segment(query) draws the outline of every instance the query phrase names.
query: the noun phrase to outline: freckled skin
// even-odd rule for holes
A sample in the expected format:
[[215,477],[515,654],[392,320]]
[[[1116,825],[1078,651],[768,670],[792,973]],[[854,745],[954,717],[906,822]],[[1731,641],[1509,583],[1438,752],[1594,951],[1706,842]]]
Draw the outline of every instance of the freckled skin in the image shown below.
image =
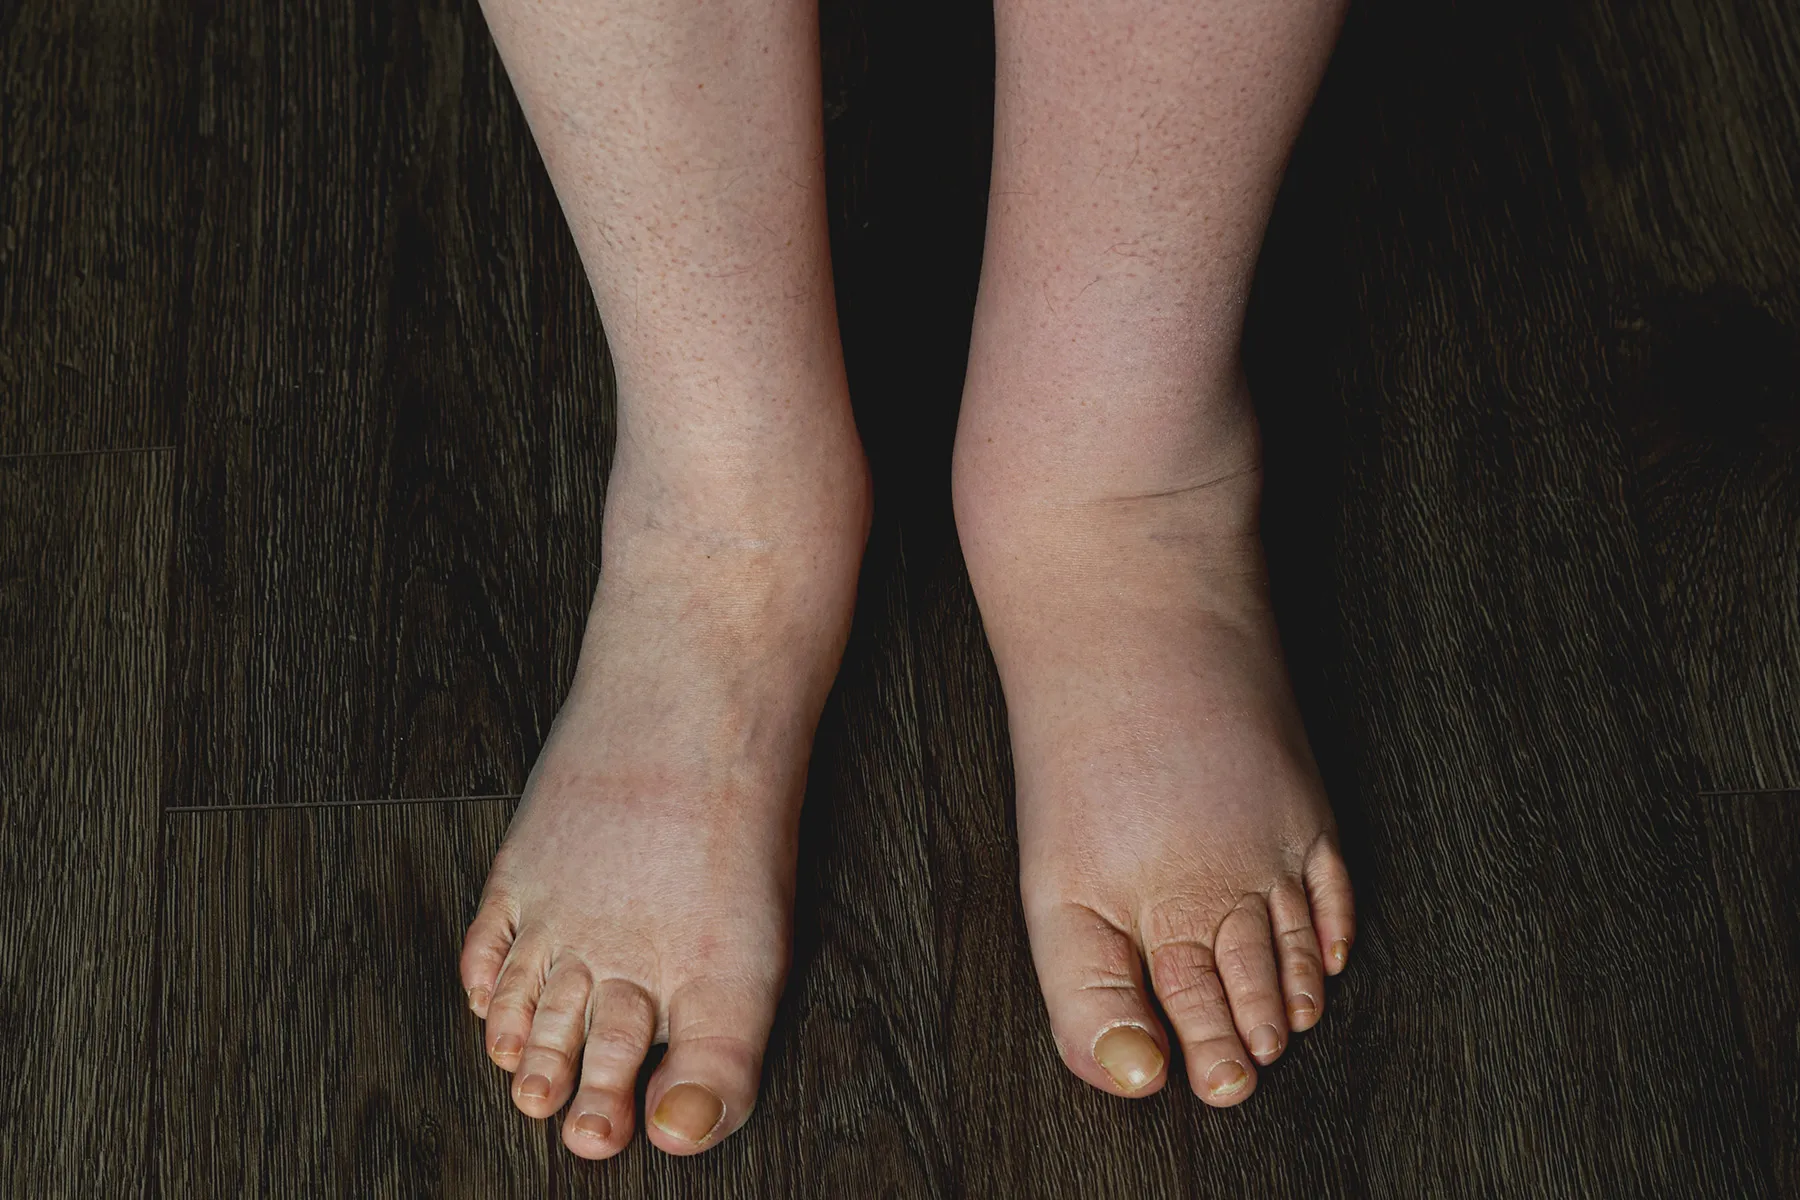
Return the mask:
[[[1257,1070],[1321,1015],[1324,974],[1341,969],[1353,932],[1349,884],[1279,653],[1255,526],[1260,454],[1236,351],[1245,293],[1284,158],[1335,33],[1336,0],[999,0],[996,152],[986,257],[954,472],[958,527],[1008,700],[1017,769],[1023,900],[1054,1039],[1075,1075],[1116,1094],[1149,1095],[1166,1083],[1171,1034],[1147,998],[1153,989],[1185,1051],[1190,1084],[1211,1104],[1236,1104],[1254,1091]],[[600,578],[576,674],[467,932],[460,973],[490,1053],[525,1114],[562,1119],[564,1146],[589,1159],[618,1154],[641,1126],[660,1150],[683,1155],[715,1146],[749,1118],[789,951],[798,812],[812,736],[846,638],[870,509],[869,481],[846,393],[827,250],[816,8],[789,0],[484,0],[490,24],[587,267],[615,361],[619,441],[608,485]],[[632,1089],[649,1046],[669,1043],[639,1115]]]

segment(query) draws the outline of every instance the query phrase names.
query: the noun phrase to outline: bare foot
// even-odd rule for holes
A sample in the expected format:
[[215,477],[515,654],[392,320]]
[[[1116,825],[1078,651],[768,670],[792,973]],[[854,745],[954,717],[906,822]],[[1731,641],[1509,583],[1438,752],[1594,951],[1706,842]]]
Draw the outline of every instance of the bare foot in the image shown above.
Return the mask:
[[1323,1014],[1323,975],[1343,970],[1354,934],[1351,890],[1332,819],[1288,683],[1269,606],[1256,518],[1260,471],[1247,397],[1201,407],[1211,425],[1199,430],[1175,424],[1143,455],[1142,487],[1119,487],[1124,455],[1112,446],[1103,478],[1088,478],[1077,460],[1033,461],[1031,439],[1013,437],[977,404],[967,406],[957,452],[957,516],[968,565],[1007,697],[1017,776],[1023,900],[1036,964],[1059,1050],[1071,1071],[1102,1090],[1133,1097],[1155,1092],[1167,1079],[1168,1034],[1149,997],[1153,991],[1182,1047],[1191,1088],[1210,1105],[1235,1105],[1254,1091],[1258,1071]]
[[788,961],[797,822],[811,740],[846,637],[868,514],[867,476],[845,411],[840,429],[806,455],[766,445],[731,470],[732,450],[621,452],[607,499],[603,568],[574,683],[530,779],[465,941],[460,974],[494,1062],[512,1074],[513,1100],[530,1117],[549,1118],[573,1099],[561,1132],[568,1149],[585,1158],[610,1157],[632,1137],[634,1080],[653,1041],[670,1046],[647,1088],[648,1135],[659,1148],[681,1155],[710,1147],[744,1123],[755,1101],[763,1053]]
[[670,0],[602,0],[574,5],[482,0],[491,28],[592,282],[619,388],[618,445],[606,499],[601,575],[573,685],[532,774],[465,941],[461,978],[520,1110],[544,1119],[570,1104],[561,1135],[571,1152],[594,1159],[618,1153],[634,1133],[634,1084],[653,1041],[669,1049],[648,1083],[646,1129],[654,1145],[680,1155],[715,1145],[749,1117],[789,952],[797,822],[812,737],[847,635],[870,504],[868,476],[848,402],[829,259],[816,7],[802,0],[732,0],[703,8]]

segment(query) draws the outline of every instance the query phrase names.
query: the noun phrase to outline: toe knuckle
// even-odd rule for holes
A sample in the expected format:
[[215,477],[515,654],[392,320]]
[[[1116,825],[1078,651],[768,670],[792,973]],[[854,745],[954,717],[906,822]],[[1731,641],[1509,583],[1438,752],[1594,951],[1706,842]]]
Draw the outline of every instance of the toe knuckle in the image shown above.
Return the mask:
[[604,1058],[615,1058],[641,1053],[644,1039],[635,1030],[619,1025],[597,1025],[590,1031],[587,1043],[588,1053]]
[[646,988],[630,981],[614,979],[603,985],[597,1007],[609,1017],[609,1023],[628,1028],[655,1025],[658,1013],[657,1005]]
[[527,1052],[535,1064],[553,1063],[559,1071],[571,1066],[574,1057],[567,1048],[545,1041],[533,1041],[527,1044]]
[[1223,986],[1209,949],[1196,943],[1178,943],[1162,946],[1152,957],[1152,973],[1155,989],[1165,1008],[1173,1012],[1187,1012],[1223,1003],[1224,997]]
[[1283,954],[1283,975],[1292,978],[1317,979],[1322,973],[1322,967],[1317,952],[1310,954],[1297,950],[1288,950]]
[[1075,990],[1080,993],[1099,992],[1127,992],[1136,990],[1138,986],[1136,975],[1129,967],[1109,968],[1102,964],[1091,964]]
[[1268,948],[1266,942],[1259,947],[1249,947],[1242,943],[1234,943],[1221,949],[1218,955],[1218,969],[1221,976],[1229,980],[1232,991],[1252,991],[1265,990],[1259,987],[1270,964]]
[[1146,944],[1152,946],[1175,943],[1200,943],[1209,939],[1218,922],[1221,907],[1215,902],[1191,894],[1178,894],[1158,901],[1144,912],[1140,927]]
[[490,1026],[509,1028],[528,1026],[530,1022],[530,1011],[518,996],[511,994],[497,994],[490,1000],[488,1020]]

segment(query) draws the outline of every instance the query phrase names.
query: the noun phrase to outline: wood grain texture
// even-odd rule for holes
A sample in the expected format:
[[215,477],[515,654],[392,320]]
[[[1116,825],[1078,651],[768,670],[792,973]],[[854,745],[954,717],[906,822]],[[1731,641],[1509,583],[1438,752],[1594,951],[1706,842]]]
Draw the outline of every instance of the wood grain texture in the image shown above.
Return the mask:
[[298,9],[227,5],[211,13],[199,71],[208,95],[206,153],[195,167],[205,199],[193,271],[194,341],[188,360],[171,658],[173,700],[189,718],[169,752],[177,804],[268,803],[512,792],[520,786],[571,670],[579,623],[596,580],[604,466],[610,455],[609,376],[602,337],[567,234],[474,6],[335,2]]
[[186,71],[192,21],[189,6],[157,0],[76,0],[70,3],[9,3],[0,9],[0,274],[0,454],[141,447],[169,443],[176,405],[172,383],[180,369],[179,348],[188,338],[184,298],[192,230],[187,163],[195,136]]
[[125,1195],[141,1177],[149,1107],[157,950],[155,904],[160,842],[161,706],[171,483],[169,455],[154,453],[0,461],[0,828],[0,1025],[12,1046],[0,1091],[0,1193],[11,1196]]
[[[1663,616],[1678,705],[1708,793],[1703,810],[1728,933],[1753,1122],[1768,1153],[1776,1196],[1800,1192],[1800,999],[1788,984],[1800,969],[1800,649],[1800,227],[1796,227],[1793,149],[1800,141],[1800,15],[1781,5],[1727,5],[1694,11],[1623,11],[1595,28],[1587,76],[1607,83],[1588,104],[1612,147],[1593,190],[1607,274],[1620,293],[1620,329],[1610,352],[1618,406],[1634,455],[1633,494]],[[1632,98],[1633,114],[1606,108],[1618,93]]]
[[1612,303],[1615,330],[1608,356],[1617,410],[1636,465],[1631,489],[1664,623],[1674,698],[1703,789],[1719,793],[1701,804],[1728,934],[1751,1117],[1769,1159],[1775,1195],[1800,1194],[1800,998],[1789,984],[1800,971],[1800,694],[1800,227],[1794,219],[1800,187],[1792,156],[1800,141],[1800,15],[1790,5],[1627,7],[1588,14],[1584,37],[1568,51],[1578,130],[1588,133],[1582,177]]
[[513,1109],[500,1072],[481,1053],[480,1025],[467,1010],[455,969],[460,933],[511,810],[506,803],[469,802],[170,815],[164,890],[160,1048],[153,1105],[159,1116],[151,1166],[156,1187],[170,1196],[520,1196],[543,1193],[549,1147],[542,1128]]

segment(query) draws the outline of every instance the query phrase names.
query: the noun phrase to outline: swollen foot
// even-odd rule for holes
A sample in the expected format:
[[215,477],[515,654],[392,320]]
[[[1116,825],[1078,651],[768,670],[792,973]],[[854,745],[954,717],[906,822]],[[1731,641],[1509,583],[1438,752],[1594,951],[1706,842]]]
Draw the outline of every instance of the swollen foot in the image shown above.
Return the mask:
[[622,451],[608,493],[601,578],[573,686],[539,758],[466,938],[460,971],[472,1010],[486,1022],[485,1044],[523,1113],[545,1119],[564,1109],[563,1142],[582,1158],[607,1158],[627,1145],[636,1124],[634,1085],[652,1043],[667,1042],[668,1052],[647,1086],[646,1125],[652,1143],[680,1155],[712,1146],[744,1123],[755,1101],[762,1057],[788,960],[798,815],[811,739],[845,642],[868,515],[867,479],[846,413],[838,434],[802,456],[780,446],[749,454],[750,436],[694,454],[667,448]]
[[[1321,1019],[1326,974],[1336,974],[1353,940],[1351,892],[1334,825],[1290,690],[1268,601],[1256,517],[1259,472],[1252,423],[1168,468],[1147,448],[1142,488],[1088,482],[1066,454],[1040,465],[1025,438],[1009,443],[1005,424],[966,418],[959,436],[957,524],[1008,702],[1017,776],[1022,892],[1035,961],[1061,1057],[1076,1075],[1107,1092],[1146,1096],[1165,1083],[1170,1062],[1169,1032],[1150,1001],[1153,992],[1180,1043],[1191,1088],[1210,1105],[1238,1104],[1256,1088],[1257,1070],[1282,1054],[1291,1036]],[[1209,446],[1202,434],[1168,440],[1182,447]]]

